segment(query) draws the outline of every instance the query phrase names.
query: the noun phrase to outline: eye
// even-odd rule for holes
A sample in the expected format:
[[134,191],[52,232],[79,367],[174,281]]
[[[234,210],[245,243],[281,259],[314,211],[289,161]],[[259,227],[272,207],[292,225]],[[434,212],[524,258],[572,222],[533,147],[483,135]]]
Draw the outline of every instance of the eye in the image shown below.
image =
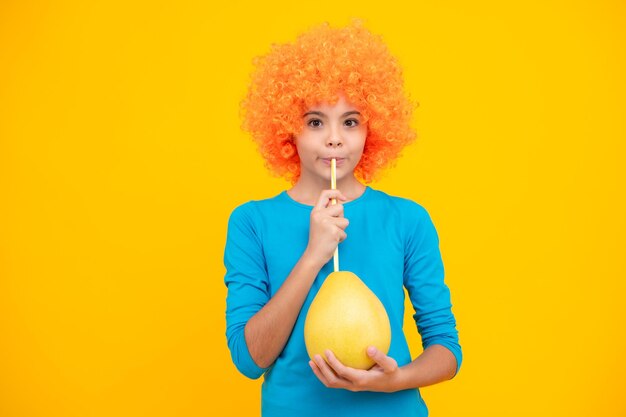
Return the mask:
[[314,119],[310,119],[307,123],[308,126],[315,128],[321,127],[322,123],[323,122],[319,119],[315,119],[314,117]]
[[356,119],[347,119],[344,123],[349,127],[355,127],[359,125],[359,121]]

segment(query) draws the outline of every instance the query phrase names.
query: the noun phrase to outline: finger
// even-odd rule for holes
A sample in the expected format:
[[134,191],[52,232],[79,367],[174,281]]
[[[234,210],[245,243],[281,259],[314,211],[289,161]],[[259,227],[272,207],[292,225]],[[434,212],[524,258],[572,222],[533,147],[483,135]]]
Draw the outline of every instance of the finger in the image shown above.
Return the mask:
[[346,201],[347,197],[339,190],[332,190],[323,190],[318,198],[315,208],[324,208],[331,205],[333,198],[338,199],[341,201]]
[[372,346],[370,346],[367,350],[368,355],[382,368],[385,373],[393,372],[397,370],[397,364],[396,360],[384,354],[383,352]]
[[330,350],[326,350],[325,353],[329,364],[337,375],[342,378],[350,382],[354,382],[358,380],[362,375],[362,371],[343,365],[339,360]]
[[321,356],[322,355],[315,355],[314,360],[324,378],[327,382],[329,387],[338,388],[343,388],[348,386],[345,380],[343,380],[334,373],[334,372]]
[[329,205],[331,198],[337,198],[344,201],[348,198],[339,190],[328,190],[324,190],[321,192],[317,202],[314,208],[319,209],[323,208]]
[[333,219],[334,224],[339,227],[339,228],[344,229],[349,225],[349,221],[348,219],[343,217],[341,217]]
[[328,387],[329,386],[328,382],[321,372],[319,368],[316,363],[312,360],[308,362],[310,366],[316,376],[324,385]]
[[323,214],[333,217],[343,217],[344,207],[342,203],[337,203],[339,204],[329,206],[322,209],[321,210]]

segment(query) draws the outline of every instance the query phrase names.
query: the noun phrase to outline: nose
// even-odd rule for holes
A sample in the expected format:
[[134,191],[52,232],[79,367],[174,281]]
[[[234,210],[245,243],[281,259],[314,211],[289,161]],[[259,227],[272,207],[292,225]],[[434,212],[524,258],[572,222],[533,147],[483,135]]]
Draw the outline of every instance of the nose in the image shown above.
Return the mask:
[[331,132],[326,142],[327,146],[332,147],[338,147],[342,146],[343,142],[343,140],[338,132],[332,131],[334,132]]

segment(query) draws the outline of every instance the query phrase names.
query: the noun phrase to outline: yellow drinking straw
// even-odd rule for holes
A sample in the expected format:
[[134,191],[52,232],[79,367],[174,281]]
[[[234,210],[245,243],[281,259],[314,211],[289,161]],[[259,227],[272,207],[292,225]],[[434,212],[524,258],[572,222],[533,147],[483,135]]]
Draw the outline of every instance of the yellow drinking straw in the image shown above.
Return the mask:
[[[336,159],[332,157],[331,162],[331,189],[335,190],[336,188]],[[335,272],[339,271],[339,264],[338,245],[335,250],[333,260],[334,258],[334,270]],[[334,206],[336,203],[336,198],[331,198],[331,202]]]

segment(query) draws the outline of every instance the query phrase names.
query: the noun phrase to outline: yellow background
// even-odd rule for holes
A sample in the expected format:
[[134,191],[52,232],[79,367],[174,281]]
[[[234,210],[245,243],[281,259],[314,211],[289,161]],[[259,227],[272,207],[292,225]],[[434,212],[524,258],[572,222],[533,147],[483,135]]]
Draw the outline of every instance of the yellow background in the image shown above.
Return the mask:
[[[290,41],[300,32],[325,20],[336,26],[360,16],[371,30],[382,35],[403,66],[409,95],[420,103],[414,119],[419,139],[374,188],[413,199],[428,209],[437,227],[465,360],[456,379],[421,390],[433,416],[625,416],[625,269],[626,7],[621,1],[427,2],[365,1],[266,2],[64,1],[5,1],[0,2],[0,416],[175,416],[258,415],[261,381],[246,380],[233,367],[225,342],[223,266],[222,260],[227,218],[233,208],[245,201],[273,196],[290,185],[268,174],[251,141],[239,128],[238,105],[247,85],[253,56],[266,53],[271,43]],[[406,329],[414,356],[422,349],[408,309]]]

